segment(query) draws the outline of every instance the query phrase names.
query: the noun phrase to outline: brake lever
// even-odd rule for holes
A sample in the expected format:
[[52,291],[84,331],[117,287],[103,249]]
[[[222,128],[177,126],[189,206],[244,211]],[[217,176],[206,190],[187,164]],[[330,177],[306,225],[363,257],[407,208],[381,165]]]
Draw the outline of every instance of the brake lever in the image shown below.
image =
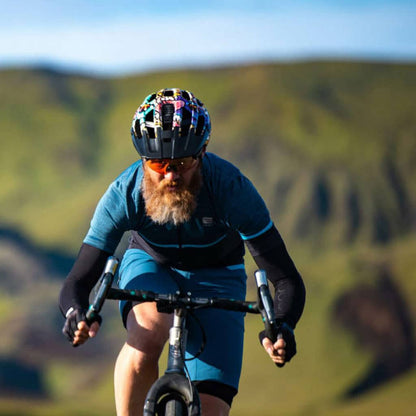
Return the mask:
[[[258,297],[259,307],[263,320],[265,327],[265,335],[272,341],[273,345],[277,340],[282,338],[281,327],[281,323],[276,319],[274,311],[274,304],[269,290],[266,273],[264,270],[257,270],[255,273],[256,282],[258,290]],[[276,366],[281,367],[285,365],[276,363]]]
[[101,281],[100,286],[97,292],[93,301],[90,305],[88,310],[86,314],[87,324],[90,325],[96,318],[101,310],[105,300],[108,292],[112,285],[113,281],[119,262],[117,258],[113,256],[108,258]]

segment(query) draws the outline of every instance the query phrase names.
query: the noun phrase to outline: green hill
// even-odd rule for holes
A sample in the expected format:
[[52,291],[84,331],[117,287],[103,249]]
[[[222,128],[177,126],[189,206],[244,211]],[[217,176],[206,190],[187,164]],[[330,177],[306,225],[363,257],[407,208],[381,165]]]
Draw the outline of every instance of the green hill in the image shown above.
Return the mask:
[[4,184],[0,192],[0,215],[8,224],[20,225],[36,240],[75,250],[89,214],[110,180],[137,157],[130,143],[129,129],[133,113],[145,95],[163,86],[176,85],[190,89],[203,98],[212,115],[213,131],[210,149],[235,161],[262,191],[285,234],[297,238],[323,238],[333,243],[348,243],[357,239],[371,242],[388,240],[414,230],[415,216],[416,175],[413,160],[416,154],[415,97],[414,65],[335,62],[253,66],[210,70],[169,72],[119,79],[95,79],[40,70],[2,71],[0,78],[0,133],[5,151],[1,154],[0,172]]
[[[383,327],[380,334],[394,344],[398,334],[408,333],[411,342],[415,326],[416,262],[415,256],[416,196],[416,65],[356,62],[306,62],[285,64],[266,64],[198,70],[180,70],[120,78],[102,79],[38,69],[0,70],[0,135],[3,150],[0,155],[0,216],[2,229],[20,231],[20,244],[24,239],[47,256],[40,260],[39,251],[28,251],[26,244],[12,245],[7,233],[0,234],[3,276],[7,276],[0,299],[1,329],[5,331],[15,303],[20,305],[14,342],[0,340],[0,355],[14,362],[31,364],[43,377],[42,392],[49,398],[28,408],[11,401],[0,401],[0,414],[70,414],[71,410],[83,414],[72,401],[89,395],[84,392],[98,373],[91,362],[87,371],[82,370],[92,356],[104,353],[96,339],[88,350],[67,351],[61,341],[53,341],[48,354],[42,354],[41,342],[24,336],[29,330],[34,309],[39,321],[47,322],[46,329],[36,324],[31,334],[42,334],[41,339],[59,337],[60,316],[55,312],[55,301],[64,271],[48,274],[51,257],[67,261],[76,254],[97,201],[112,179],[137,157],[130,138],[130,123],[135,110],[147,94],[161,88],[176,86],[191,90],[204,101],[212,117],[213,131],[209,149],[237,164],[253,181],[264,197],[297,265],[305,279],[308,295],[304,316],[297,330],[299,356],[282,371],[276,371],[264,358],[256,340],[258,321],[248,320],[246,356],[241,391],[233,414],[243,416],[259,409],[259,403],[265,403],[259,414],[326,415],[409,414],[416,401],[407,392],[415,389],[415,370],[401,372],[385,379],[385,383],[354,400],[340,400],[346,392],[384,362],[378,354],[379,342],[364,342],[358,329],[363,318],[353,314],[362,306],[374,314],[374,323],[382,313],[389,318],[399,316],[394,304],[382,289],[383,275],[392,282],[411,322],[407,332],[396,325],[396,337]],[[96,388],[98,414],[112,414],[111,365],[101,367]],[[120,342],[114,334],[121,335],[115,308],[109,307],[108,318],[100,336],[111,345],[103,359],[111,363]],[[30,259],[29,267],[39,269],[24,284],[9,285],[28,268],[18,268]],[[341,299],[351,301],[362,298],[358,308],[337,314]],[[377,339],[377,328],[366,326],[365,330]],[[69,374],[81,381],[75,388],[70,379]],[[74,357],[81,357],[79,367],[73,365]],[[24,301],[34,293],[40,293],[29,302]],[[25,353],[27,347],[36,352],[32,356]],[[49,286],[50,291],[35,290]]]

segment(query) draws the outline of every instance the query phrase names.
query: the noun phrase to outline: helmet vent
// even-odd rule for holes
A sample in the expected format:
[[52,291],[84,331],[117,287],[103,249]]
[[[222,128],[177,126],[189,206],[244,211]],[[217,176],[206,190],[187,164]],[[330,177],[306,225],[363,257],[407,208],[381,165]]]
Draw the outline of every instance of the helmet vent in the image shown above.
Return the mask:
[[205,120],[204,116],[200,115],[198,118],[198,120],[195,134],[198,136],[201,136],[205,125]]
[[147,130],[149,137],[150,138],[155,138],[155,129],[152,127],[148,127]]
[[163,130],[172,130],[173,119],[174,109],[174,105],[170,104],[164,104],[162,107],[162,114]]
[[150,111],[146,114],[145,119],[146,122],[153,122],[154,120],[154,110]]
[[165,90],[163,94],[166,98],[168,96],[172,96],[174,95],[174,91],[170,90]]
[[185,98],[187,100],[191,100],[191,98],[188,92],[186,91],[182,91],[182,94],[181,94],[183,98]]
[[134,125],[134,130],[136,137],[140,139],[141,138],[142,138],[140,127],[140,121],[141,120],[137,119]]
[[183,108],[182,113],[181,133],[181,136],[184,137],[188,135],[191,123],[192,117],[192,115],[190,111],[189,111],[185,108]]

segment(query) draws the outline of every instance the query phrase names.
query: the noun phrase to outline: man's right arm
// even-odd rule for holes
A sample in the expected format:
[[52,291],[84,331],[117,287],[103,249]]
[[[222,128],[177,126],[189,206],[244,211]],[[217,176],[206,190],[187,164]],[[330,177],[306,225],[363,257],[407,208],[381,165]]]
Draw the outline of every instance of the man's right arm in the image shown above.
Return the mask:
[[59,304],[62,314],[65,316],[70,308],[75,308],[88,309],[89,303],[89,294],[97,282],[103,271],[107,260],[111,254],[87,244],[84,243],[81,247],[79,253],[75,262],[65,281],[60,293]]
[[[102,273],[104,269],[107,259],[111,254],[87,244],[84,243],[81,247],[77,258],[65,281],[60,293],[59,302],[60,309],[66,320],[63,331],[67,338],[75,346],[81,343],[76,341],[84,331],[87,339],[89,327],[86,323],[85,315],[89,305],[89,295]],[[84,330],[80,332],[80,324]],[[93,328],[98,330],[97,325]]]

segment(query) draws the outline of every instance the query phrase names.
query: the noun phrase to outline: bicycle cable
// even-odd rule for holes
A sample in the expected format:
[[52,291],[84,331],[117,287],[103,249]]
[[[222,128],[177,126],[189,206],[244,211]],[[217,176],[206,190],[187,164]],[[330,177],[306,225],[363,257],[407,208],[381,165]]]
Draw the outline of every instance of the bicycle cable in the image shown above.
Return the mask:
[[[202,324],[200,320],[196,315],[193,310],[188,310],[188,314],[193,318],[200,329],[201,333],[202,339],[198,352],[191,357],[189,358],[182,356],[183,361],[191,361],[197,358],[201,355],[205,348],[207,340],[206,333]],[[183,352],[181,348],[181,352],[183,355]]]

